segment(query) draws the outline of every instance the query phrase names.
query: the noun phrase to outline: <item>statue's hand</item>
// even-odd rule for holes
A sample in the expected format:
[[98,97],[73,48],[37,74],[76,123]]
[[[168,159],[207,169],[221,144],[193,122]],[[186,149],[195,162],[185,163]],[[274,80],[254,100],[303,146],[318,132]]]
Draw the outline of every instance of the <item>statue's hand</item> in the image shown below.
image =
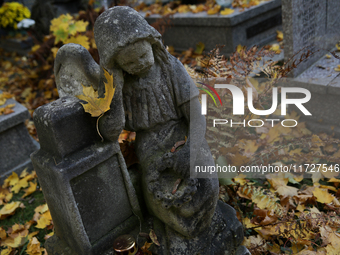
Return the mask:
[[170,168],[174,169],[174,171],[180,174],[183,178],[187,178],[190,177],[190,146],[186,144],[179,150],[175,152],[174,153],[170,152],[164,154],[160,161],[163,166],[162,169]]

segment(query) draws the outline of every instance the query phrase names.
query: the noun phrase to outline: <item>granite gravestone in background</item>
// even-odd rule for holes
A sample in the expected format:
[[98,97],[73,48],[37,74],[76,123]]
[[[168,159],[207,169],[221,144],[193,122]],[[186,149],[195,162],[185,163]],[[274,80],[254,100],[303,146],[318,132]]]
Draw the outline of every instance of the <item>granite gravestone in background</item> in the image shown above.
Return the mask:
[[305,53],[309,50],[315,53],[302,63],[297,66],[292,72],[292,77],[296,77],[307,69],[328,52],[334,48],[335,44],[340,38],[339,34],[340,30],[339,26],[340,12],[340,2],[337,0],[287,0],[282,2],[283,29],[284,35],[284,46],[285,62],[291,59],[299,59],[302,53]]
[[[339,108],[340,85],[339,72],[333,70],[340,64],[340,60],[328,53],[335,49],[335,45],[340,39],[340,1],[336,0],[288,0],[282,2],[284,37],[284,47],[285,63],[291,58],[298,60],[301,54],[297,54],[298,52],[305,53],[309,50],[317,52],[292,70],[291,77],[295,78],[288,81],[285,86],[298,87],[302,87],[308,89],[311,93],[311,100],[307,103],[303,105],[311,112],[312,116],[302,116],[302,119],[307,122],[307,127],[314,132],[326,132],[330,134],[335,133],[336,136],[340,137],[340,112],[333,110]],[[292,94],[292,98],[301,98],[301,95]],[[300,110],[294,109],[300,114]]]
[[12,99],[8,99],[3,107],[10,104],[15,104],[14,111],[13,113],[6,115],[0,115],[0,181],[4,179],[13,172],[19,173],[26,168],[29,170],[33,170],[30,158],[30,154],[39,148],[39,144],[32,139],[28,132],[24,123],[30,117],[28,110],[23,106],[19,103]]
[[[308,50],[313,52],[318,51],[321,45],[317,42],[326,35],[327,17],[327,5],[326,1],[310,0],[287,0],[282,2],[283,27],[284,35],[284,46],[285,62],[288,62],[292,57],[298,60],[300,56],[299,52],[304,53]],[[320,58],[324,53],[323,51],[319,51],[295,68],[292,73],[295,78]]]

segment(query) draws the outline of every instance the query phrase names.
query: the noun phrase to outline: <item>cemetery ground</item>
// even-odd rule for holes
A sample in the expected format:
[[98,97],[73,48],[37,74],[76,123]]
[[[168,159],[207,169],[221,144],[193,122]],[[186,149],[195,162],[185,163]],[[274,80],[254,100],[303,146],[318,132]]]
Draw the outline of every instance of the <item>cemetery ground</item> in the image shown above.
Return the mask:
[[[220,200],[230,205],[236,210],[238,218],[244,226],[245,238],[243,243],[252,254],[339,254],[340,248],[340,200],[339,177],[340,141],[331,134],[313,133],[306,127],[304,122],[300,122],[295,129],[287,129],[278,124],[273,127],[265,126],[260,128],[232,129],[225,134],[228,139],[221,150],[217,152],[216,160],[225,161],[234,166],[253,164],[313,164],[322,166],[326,163],[327,171],[323,171],[318,167],[305,178],[300,174],[286,174],[266,175],[264,179],[246,178],[241,174],[231,179],[220,179]],[[8,53],[0,50],[0,88],[3,92],[0,98],[0,105],[12,97],[27,108],[31,114],[40,106],[58,99],[58,93],[55,87],[53,71],[53,63],[56,52],[64,43],[73,42],[83,44],[98,62],[98,55],[91,31],[86,31],[86,26],[99,14],[93,9],[83,13],[76,19],[66,15],[52,22],[51,33],[42,43],[36,43],[29,54],[22,56],[15,53]],[[0,245],[1,255],[18,254],[48,254],[44,248],[44,241],[53,235],[53,222],[34,171],[24,171],[20,174],[14,173],[1,183],[0,192]],[[256,68],[261,71],[258,64],[263,57],[272,57],[282,49],[282,34],[278,32],[278,43],[272,46],[246,49],[240,45],[227,61],[217,51],[203,55],[204,45],[198,43],[197,48],[178,53],[170,46],[168,50],[182,61],[193,78],[198,79],[203,74],[210,78],[220,78],[249,77]],[[128,167],[138,163],[133,151],[134,133],[123,131],[119,139],[122,151]],[[257,106],[270,106],[272,83],[266,84],[259,83],[253,78],[247,79],[256,90]],[[278,65],[268,62],[262,70],[262,74],[267,73],[272,82],[283,77],[292,66]],[[33,121],[28,120],[26,125],[33,138],[38,140]],[[0,107],[0,114],[11,114],[14,106]],[[292,112],[285,118],[300,120],[297,112]],[[144,254],[150,254],[148,247],[156,244],[146,243],[143,248]],[[231,95],[225,93],[224,100],[231,102]],[[337,57],[340,53],[336,52],[328,58]],[[249,114],[248,119],[255,118]],[[224,158],[217,157],[224,154]]]

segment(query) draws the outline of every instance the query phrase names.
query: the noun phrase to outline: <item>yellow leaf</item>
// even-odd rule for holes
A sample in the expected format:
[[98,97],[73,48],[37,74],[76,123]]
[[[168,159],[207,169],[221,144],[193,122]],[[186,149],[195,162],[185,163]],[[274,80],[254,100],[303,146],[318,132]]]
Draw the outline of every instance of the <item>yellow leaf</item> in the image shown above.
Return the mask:
[[87,27],[89,23],[90,22],[79,20],[81,21],[76,21],[75,23],[75,27],[77,32],[85,32]]
[[13,193],[12,193],[7,189],[1,188],[0,186],[0,205],[5,204],[3,203],[8,203],[12,198],[13,197]]
[[103,98],[99,98],[98,96],[98,92],[94,91],[93,87],[87,87],[83,86],[83,94],[85,95],[79,95],[77,96],[78,98],[87,102],[86,104],[82,103],[83,106],[85,111],[86,112],[90,113],[92,117],[97,117],[103,114],[110,109],[110,105],[114,95],[115,89],[113,82],[113,76],[111,75],[104,69],[104,73],[106,80],[106,82],[104,82],[105,86],[105,97]]
[[26,253],[29,255],[41,255],[40,243],[36,237],[33,237],[29,242],[28,247],[27,245]]
[[205,47],[205,44],[201,42],[200,42],[196,45],[196,49],[194,53],[200,55],[201,55]]
[[36,191],[37,183],[29,182],[30,186],[30,187],[25,190],[25,194],[21,197],[23,198],[35,192]]
[[34,177],[32,174],[26,176],[22,179],[18,181],[20,182],[17,182],[15,186],[12,187],[11,191],[15,193],[18,193],[19,192],[21,188],[25,188],[28,187],[29,183],[27,182],[29,181],[35,178]]
[[177,8],[177,12],[180,13],[186,13],[190,11],[190,7],[187,5],[181,5]]
[[153,243],[149,243],[146,241],[144,245],[144,246],[141,247],[141,249],[144,255],[145,254],[153,254],[148,250]]
[[28,175],[27,168],[26,168],[21,172],[20,177],[21,178],[23,178],[27,176]]
[[224,10],[219,13],[222,15],[229,15],[233,13],[234,13],[235,10],[234,9],[226,8]]
[[31,233],[27,236],[28,241],[29,240],[33,237],[39,233],[39,231],[36,231]]
[[266,176],[266,177],[268,181],[275,190],[282,186],[286,186],[288,182],[289,178],[286,177],[284,173],[280,173],[276,174],[271,174]]
[[40,218],[38,219],[37,224],[35,227],[40,229],[44,229],[45,228],[51,224],[52,219],[51,215],[49,211],[47,211],[43,214],[42,214]]
[[279,40],[279,42],[283,40],[283,32],[282,31],[278,31],[277,29],[276,33],[277,31],[277,35],[276,38],[278,42]]
[[217,14],[220,10],[221,6],[219,5],[215,5],[215,6],[207,11],[208,16],[209,15],[212,15]]
[[331,191],[337,192],[338,189],[333,186],[321,185],[320,184],[319,188],[324,189],[333,190]]
[[0,255],[10,255],[12,251],[12,248],[11,247],[7,247],[3,249],[2,248]]
[[325,203],[327,204],[332,202],[333,200],[333,196],[330,194],[329,194],[327,190],[321,189],[317,187],[316,186],[313,192],[313,194],[317,199],[317,201],[321,203]]
[[90,43],[88,41],[88,37],[84,35],[79,35],[77,36],[73,36],[64,40],[64,42],[65,44],[70,43],[80,44],[81,45],[87,49],[91,48],[90,47]]
[[7,236],[5,229],[4,230],[1,226],[0,229],[0,239],[4,240]]
[[14,248],[16,248],[20,247],[24,245],[27,239],[26,236],[24,236],[18,235],[17,237],[13,238],[8,238],[1,242],[3,243],[0,244]]
[[236,51],[239,53],[240,53],[245,50],[245,46],[243,46],[239,44],[237,47]]
[[34,211],[38,213],[42,213],[41,214],[45,213],[48,209],[48,205],[46,204],[42,205],[39,205],[41,206],[36,207]]
[[58,47],[54,47],[52,48],[51,49],[51,50],[53,54],[54,58],[56,58],[57,52],[59,49]]
[[57,18],[55,18],[51,20],[50,31],[52,32],[56,32],[62,24],[67,24],[68,26],[68,22],[72,20],[72,16],[69,14],[64,14],[62,15],[61,15]]
[[280,45],[276,43],[272,45],[269,50],[274,51],[279,54],[280,52]]
[[291,197],[299,195],[297,193],[297,191],[300,189],[290,186],[280,186],[276,191],[279,195],[284,196],[289,196]]
[[241,184],[242,185],[246,184],[247,182],[244,178],[247,176],[243,174],[240,174],[238,175],[235,177],[234,176],[234,181]]
[[45,235],[44,239],[46,240],[54,235],[54,232],[52,232],[50,233]]
[[192,12],[194,13],[197,13],[205,11],[206,8],[205,5],[201,4],[197,5],[196,5],[192,8]]
[[43,216],[41,217],[44,217],[49,220],[52,221],[52,218],[49,210],[47,211],[41,215]]
[[335,68],[334,69],[335,71],[340,72],[340,65],[339,65]]
[[43,229],[50,225],[51,221],[48,219],[44,217],[39,217],[41,218],[37,221],[37,225],[35,227],[39,229]]
[[41,46],[38,44],[36,45],[34,45],[31,49],[32,52],[34,52],[38,50]]
[[242,245],[243,245],[250,250],[253,248],[253,250],[256,246],[256,251],[265,253],[267,250],[267,244],[265,240],[259,235],[255,236],[253,236],[245,237],[243,243],[242,241]]
[[339,51],[340,49],[340,45],[339,41],[336,45],[337,50]]
[[305,210],[305,206],[300,204],[296,207],[296,211],[297,210],[301,212],[303,212]]
[[327,181],[329,182],[340,183],[340,179],[332,178],[329,180]]
[[3,219],[10,215],[14,214],[16,209],[18,209],[18,208],[23,206],[24,205],[20,202],[12,202],[10,203],[9,203],[2,207],[2,209],[0,211],[0,219]]
[[331,59],[331,55],[327,54],[326,53],[326,58],[329,59]]
[[10,185],[8,186],[13,186],[18,183],[19,179],[18,175],[14,172],[13,171],[12,175],[7,178],[4,182],[5,184],[7,183]]
[[253,224],[249,218],[248,217],[244,218],[244,222],[243,220],[244,225],[247,229],[252,228],[258,226],[254,224]]

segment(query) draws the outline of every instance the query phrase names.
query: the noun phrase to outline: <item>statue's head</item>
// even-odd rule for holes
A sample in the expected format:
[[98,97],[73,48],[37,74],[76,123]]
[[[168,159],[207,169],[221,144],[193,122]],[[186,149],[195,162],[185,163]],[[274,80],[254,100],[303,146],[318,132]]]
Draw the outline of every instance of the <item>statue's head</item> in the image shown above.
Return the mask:
[[154,58],[153,47],[164,48],[161,42],[161,36],[154,28],[149,25],[145,19],[132,8],[124,6],[118,6],[109,9],[101,14],[96,20],[94,28],[94,33],[95,39],[99,53],[101,66],[108,70],[119,67],[131,74],[139,75],[148,71],[154,63]]

